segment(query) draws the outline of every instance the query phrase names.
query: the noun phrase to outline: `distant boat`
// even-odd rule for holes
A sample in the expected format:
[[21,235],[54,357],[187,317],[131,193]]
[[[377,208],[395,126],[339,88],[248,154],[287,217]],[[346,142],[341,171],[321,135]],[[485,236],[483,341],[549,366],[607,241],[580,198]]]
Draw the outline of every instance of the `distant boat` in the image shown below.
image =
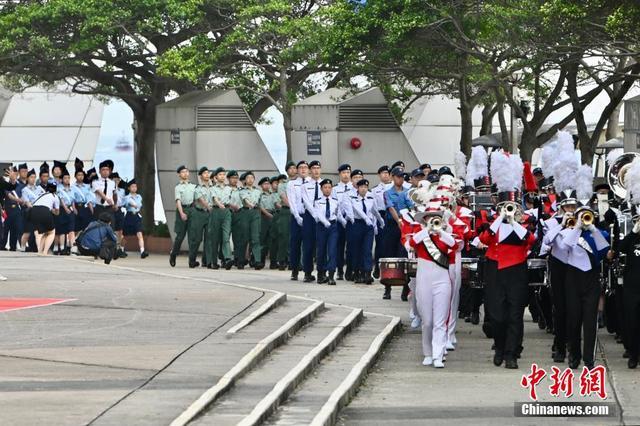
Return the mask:
[[132,150],[132,147],[128,139],[126,139],[123,134],[121,138],[116,141],[115,148],[116,150],[121,151],[127,152]]

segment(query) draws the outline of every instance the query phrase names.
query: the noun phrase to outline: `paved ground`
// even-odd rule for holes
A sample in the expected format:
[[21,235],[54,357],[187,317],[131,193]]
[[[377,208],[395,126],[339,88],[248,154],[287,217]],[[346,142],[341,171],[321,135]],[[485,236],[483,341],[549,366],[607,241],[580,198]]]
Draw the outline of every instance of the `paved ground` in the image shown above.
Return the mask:
[[[0,251],[0,271],[10,279],[0,286],[0,298],[32,297],[77,299],[57,305],[0,313],[2,336],[0,343],[0,425],[65,424],[166,424],[166,419],[174,418],[233,365],[233,361],[246,353],[253,343],[225,339],[224,332],[272,295],[258,288],[277,290],[340,305],[361,307],[368,311],[401,316],[407,323],[407,304],[400,301],[397,290],[392,301],[381,300],[382,287],[340,283],[335,288],[290,282],[286,272],[260,271],[215,271],[185,268],[186,259],[180,257],[178,267],[170,269],[167,259],[156,255],[142,261],[133,257],[115,262],[111,267],[78,258],[41,258]],[[484,338],[479,328],[463,323],[459,333],[460,348],[449,355],[444,371],[420,366],[419,334],[408,330],[393,340],[351,404],[341,413],[341,424],[507,424],[566,423],[568,419],[514,419],[513,402],[527,400],[527,392],[518,385],[533,360],[548,369],[551,338],[528,322],[525,333],[525,351],[517,372],[491,366],[490,341]],[[640,371],[630,371],[621,357],[621,346],[605,333],[601,333],[601,360],[609,366],[608,401],[615,404],[621,417],[590,422],[597,424],[640,424]],[[537,389],[543,400],[550,400],[546,382]],[[244,289],[227,283],[256,287]],[[584,418],[570,422],[584,423]]]

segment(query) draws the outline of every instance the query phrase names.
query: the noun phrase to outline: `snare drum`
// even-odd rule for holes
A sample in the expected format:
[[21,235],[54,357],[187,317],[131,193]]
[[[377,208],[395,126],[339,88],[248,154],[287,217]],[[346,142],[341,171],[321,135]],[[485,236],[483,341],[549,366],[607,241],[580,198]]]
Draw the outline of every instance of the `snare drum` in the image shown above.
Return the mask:
[[408,259],[404,258],[379,258],[380,274],[380,283],[384,285],[395,286],[404,286],[408,281],[406,263]]
[[406,270],[408,278],[415,278],[417,274],[417,271],[418,263],[417,259],[406,259]]
[[528,280],[529,286],[537,287],[546,285],[547,263],[547,259],[535,258],[527,259],[528,275]]

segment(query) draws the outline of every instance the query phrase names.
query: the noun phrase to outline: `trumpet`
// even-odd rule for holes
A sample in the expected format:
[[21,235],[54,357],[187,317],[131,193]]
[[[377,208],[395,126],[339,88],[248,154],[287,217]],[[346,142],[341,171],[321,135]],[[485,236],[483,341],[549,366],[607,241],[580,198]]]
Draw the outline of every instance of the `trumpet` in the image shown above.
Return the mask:
[[567,215],[567,218],[565,222],[565,226],[569,228],[571,228],[575,227],[576,223],[576,219],[572,212],[571,214],[568,212],[564,214]]
[[595,219],[593,213],[589,211],[585,211],[578,215],[582,223],[583,227],[585,227],[589,226],[593,224]]
[[438,231],[442,229],[442,219],[439,217],[431,217],[427,222],[427,228],[432,231]]

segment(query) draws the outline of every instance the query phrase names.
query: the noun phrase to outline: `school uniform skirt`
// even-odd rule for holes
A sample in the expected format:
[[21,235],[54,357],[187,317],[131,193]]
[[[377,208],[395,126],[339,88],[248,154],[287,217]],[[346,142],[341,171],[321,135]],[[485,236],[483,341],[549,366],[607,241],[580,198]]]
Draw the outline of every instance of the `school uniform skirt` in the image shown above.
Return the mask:
[[123,230],[124,222],[124,218],[125,216],[121,209],[119,209],[115,211],[114,216],[114,225],[113,227],[114,231],[121,231]]
[[124,218],[123,223],[123,234],[126,236],[135,236],[138,232],[142,232],[142,222],[141,217],[139,213],[127,212]]
[[50,209],[45,206],[33,206],[30,210],[29,218],[34,230],[42,234],[55,230],[55,225],[54,216]]
[[30,209],[24,208],[22,212],[23,218],[23,233],[31,233],[35,230],[33,224],[30,219]]
[[59,215],[54,218],[55,227],[56,235],[64,235],[74,231],[75,225],[75,213],[66,213],[61,207]]

